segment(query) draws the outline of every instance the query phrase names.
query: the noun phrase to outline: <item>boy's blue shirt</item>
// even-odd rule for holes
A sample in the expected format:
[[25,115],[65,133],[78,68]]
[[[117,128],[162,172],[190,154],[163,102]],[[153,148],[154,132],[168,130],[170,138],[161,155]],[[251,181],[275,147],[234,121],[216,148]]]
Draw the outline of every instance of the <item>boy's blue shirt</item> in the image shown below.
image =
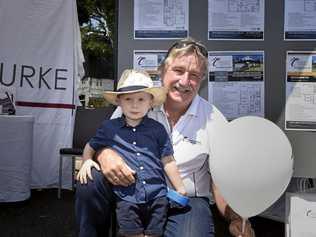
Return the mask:
[[167,191],[163,168],[161,158],[166,156],[173,155],[173,148],[168,134],[163,125],[152,119],[145,116],[139,125],[135,127],[128,126],[125,121],[124,117],[120,117],[112,120],[105,120],[102,125],[97,131],[96,135],[89,141],[89,145],[96,151],[102,148],[107,147],[111,148],[118,152],[130,167],[136,171],[136,182],[128,187],[118,186],[113,186],[113,190],[120,199],[135,203],[144,203],[150,200],[166,195]]

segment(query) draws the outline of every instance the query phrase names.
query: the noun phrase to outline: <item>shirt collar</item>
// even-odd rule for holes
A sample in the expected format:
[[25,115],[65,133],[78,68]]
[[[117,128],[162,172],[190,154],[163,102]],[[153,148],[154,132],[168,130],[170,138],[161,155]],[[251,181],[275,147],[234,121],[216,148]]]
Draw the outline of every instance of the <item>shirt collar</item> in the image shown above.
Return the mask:
[[[129,126],[128,126],[125,120],[125,117],[123,113],[122,116],[118,118],[119,127],[121,127],[121,128],[126,126],[127,127],[131,127]],[[142,125],[146,125],[148,122],[148,117],[149,116],[145,115],[140,123],[141,124],[139,124],[135,127],[138,127]]]
[[184,114],[189,115],[191,115],[197,117],[198,115],[198,107],[200,99],[201,98],[197,95],[196,95],[193,100],[186,113]]
[[[198,107],[200,100],[200,96],[198,95],[196,95],[193,100],[191,104],[185,114],[185,115],[189,115],[197,117],[198,115]],[[153,108],[153,111],[156,112],[161,112],[165,113],[165,111],[163,105],[159,105],[161,106],[157,106]]]
[[160,106],[153,107],[152,111],[153,109],[153,112],[163,112],[164,113],[165,112],[163,106],[164,105],[158,105]]

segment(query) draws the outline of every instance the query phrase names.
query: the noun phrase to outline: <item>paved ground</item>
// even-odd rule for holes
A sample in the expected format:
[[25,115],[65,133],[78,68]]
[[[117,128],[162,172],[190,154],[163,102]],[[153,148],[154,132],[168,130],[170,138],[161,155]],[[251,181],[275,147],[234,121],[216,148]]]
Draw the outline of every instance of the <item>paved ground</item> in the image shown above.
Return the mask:
[[61,201],[57,199],[57,190],[53,189],[49,190],[41,191],[32,191],[31,198],[28,200],[20,203],[0,204],[0,236],[3,237],[75,237],[74,224],[73,192],[68,191],[64,191]]
[[[37,191],[33,191],[30,199],[26,201],[18,203],[0,203],[0,237],[75,237],[74,210],[74,196],[72,191],[63,191],[61,200],[57,200],[57,191],[54,189],[47,189],[49,190]],[[251,220],[256,232],[257,237],[284,237],[284,225],[281,223],[262,218],[256,218],[251,219]],[[229,234],[225,230],[227,226],[225,222],[218,216],[216,224],[217,233],[216,237],[229,237]]]

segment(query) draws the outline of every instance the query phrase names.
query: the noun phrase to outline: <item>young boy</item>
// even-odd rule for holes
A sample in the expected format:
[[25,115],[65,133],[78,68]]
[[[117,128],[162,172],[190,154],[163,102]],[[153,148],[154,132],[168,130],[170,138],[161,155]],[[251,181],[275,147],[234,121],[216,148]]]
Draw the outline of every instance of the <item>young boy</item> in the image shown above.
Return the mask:
[[100,169],[99,165],[91,159],[96,151],[104,147],[108,147],[113,149],[121,155],[129,166],[136,171],[135,175],[136,179],[135,183],[127,187],[117,185],[113,185],[113,190],[117,198],[117,208],[116,210],[120,234],[124,236],[142,237],[143,236],[162,236],[165,222],[168,205],[168,201],[166,196],[167,190],[164,174],[164,171],[177,192],[186,196],[185,188],[177,168],[173,155],[173,149],[168,135],[163,125],[147,116],[147,112],[154,106],[162,105],[166,97],[166,90],[162,87],[154,87],[150,76],[145,72],[137,70],[125,70],[119,80],[116,92],[106,92],[104,96],[109,102],[121,107],[123,113],[122,117],[103,122],[102,127],[98,129],[96,134],[86,145],[84,149],[83,156],[84,163],[78,174],[77,179],[82,183],[87,183],[86,177],[91,178],[91,168],[94,167]]

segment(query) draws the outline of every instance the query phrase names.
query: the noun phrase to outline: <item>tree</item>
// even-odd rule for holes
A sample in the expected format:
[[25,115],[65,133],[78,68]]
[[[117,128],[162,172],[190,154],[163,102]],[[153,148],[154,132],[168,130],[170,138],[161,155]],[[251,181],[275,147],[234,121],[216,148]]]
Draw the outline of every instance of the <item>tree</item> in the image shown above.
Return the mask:
[[86,76],[89,76],[97,78],[113,78],[114,72],[114,62],[113,58],[115,27],[115,0],[77,0],[78,15],[81,33],[83,51],[85,58],[85,66]]

